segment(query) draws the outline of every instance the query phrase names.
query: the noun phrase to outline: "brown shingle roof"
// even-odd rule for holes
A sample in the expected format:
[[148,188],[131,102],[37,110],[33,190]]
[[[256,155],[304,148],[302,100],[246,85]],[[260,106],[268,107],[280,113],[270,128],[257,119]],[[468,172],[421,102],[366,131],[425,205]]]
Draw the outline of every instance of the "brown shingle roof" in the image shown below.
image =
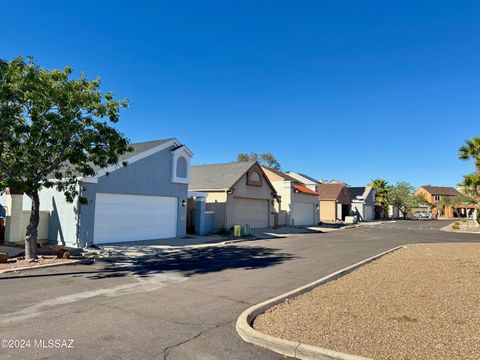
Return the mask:
[[448,187],[436,186],[427,185],[425,186],[421,186],[432,195],[439,195],[456,196],[461,195],[459,191],[452,187]]
[[335,200],[343,198],[345,201],[350,198],[347,191],[346,192],[346,188],[343,184],[339,184],[337,183],[335,184],[319,184],[317,187],[317,192],[319,195],[320,200]]

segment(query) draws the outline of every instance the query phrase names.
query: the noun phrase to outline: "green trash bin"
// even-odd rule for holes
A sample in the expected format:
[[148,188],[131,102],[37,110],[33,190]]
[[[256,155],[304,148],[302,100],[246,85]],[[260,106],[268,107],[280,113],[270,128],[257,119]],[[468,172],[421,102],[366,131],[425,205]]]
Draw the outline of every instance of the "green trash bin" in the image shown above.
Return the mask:
[[234,225],[233,228],[233,236],[236,237],[240,237],[241,235],[241,225]]

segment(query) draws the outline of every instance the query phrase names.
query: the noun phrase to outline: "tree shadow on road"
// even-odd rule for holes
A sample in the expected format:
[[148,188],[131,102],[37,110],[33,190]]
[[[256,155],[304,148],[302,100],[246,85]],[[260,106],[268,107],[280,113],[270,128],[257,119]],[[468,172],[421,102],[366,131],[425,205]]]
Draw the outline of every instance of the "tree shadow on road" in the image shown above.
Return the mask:
[[212,247],[192,248],[170,251],[153,255],[137,257],[128,257],[112,259],[99,259],[92,265],[68,265],[68,269],[74,268],[70,271],[65,271],[65,266],[54,268],[35,274],[35,271],[8,277],[1,276],[0,281],[10,279],[64,276],[81,277],[86,276],[90,279],[102,279],[123,277],[129,275],[134,275],[143,277],[163,273],[173,272],[188,277],[231,269],[255,269],[271,267],[296,258],[292,255],[272,248],[264,247],[220,246],[222,247]]
[[119,276],[119,273],[131,274],[142,276],[167,272],[178,272],[187,277],[195,275],[222,271],[228,269],[254,269],[270,267],[295,258],[293,255],[281,252],[275,249],[263,247],[250,247],[228,246],[226,247],[213,247],[184,249],[155,255],[155,256],[130,259],[125,259],[120,262],[114,262],[107,264],[103,270],[97,274],[91,276],[91,278],[96,279]]

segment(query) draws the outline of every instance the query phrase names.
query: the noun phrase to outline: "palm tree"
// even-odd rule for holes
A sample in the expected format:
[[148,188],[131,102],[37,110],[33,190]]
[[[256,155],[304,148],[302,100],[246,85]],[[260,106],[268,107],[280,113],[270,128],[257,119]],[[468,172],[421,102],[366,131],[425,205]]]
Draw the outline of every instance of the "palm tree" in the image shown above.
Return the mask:
[[391,187],[386,180],[382,179],[373,179],[368,185],[373,187],[376,192],[376,202],[378,206],[377,209],[377,217],[384,218],[388,207],[390,198]]
[[480,201],[480,137],[475,137],[470,140],[466,140],[466,145],[459,147],[459,159],[466,160],[473,159],[475,163],[475,173],[464,176],[464,180],[462,184],[464,188],[469,190],[474,197],[477,203],[477,222],[480,223],[480,212],[478,208],[478,204]]
[[458,157],[463,160],[474,159],[476,172],[474,173],[478,176],[480,176],[480,137],[475,137],[471,140],[467,140],[466,145],[459,147],[459,153]]

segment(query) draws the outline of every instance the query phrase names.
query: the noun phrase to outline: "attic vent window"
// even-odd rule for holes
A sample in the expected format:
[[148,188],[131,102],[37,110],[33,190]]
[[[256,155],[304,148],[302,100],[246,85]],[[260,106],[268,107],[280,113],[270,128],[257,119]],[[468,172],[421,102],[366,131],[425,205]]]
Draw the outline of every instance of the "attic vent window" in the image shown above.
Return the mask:
[[261,181],[260,176],[258,173],[259,172],[254,171],[250,173],[250,181],[255,182],[259,182]]
[[177,172],[176,176],[180,178],[186,178],[187,176],[187,168],[188,166],[187,161],[184,156],[180,156],[177,160],[177,165],[176,172]]
[[247,178],[247,185],[256,186],[262,186],[262,179],[260,174],[257,170],[253,170],[249,172]]

